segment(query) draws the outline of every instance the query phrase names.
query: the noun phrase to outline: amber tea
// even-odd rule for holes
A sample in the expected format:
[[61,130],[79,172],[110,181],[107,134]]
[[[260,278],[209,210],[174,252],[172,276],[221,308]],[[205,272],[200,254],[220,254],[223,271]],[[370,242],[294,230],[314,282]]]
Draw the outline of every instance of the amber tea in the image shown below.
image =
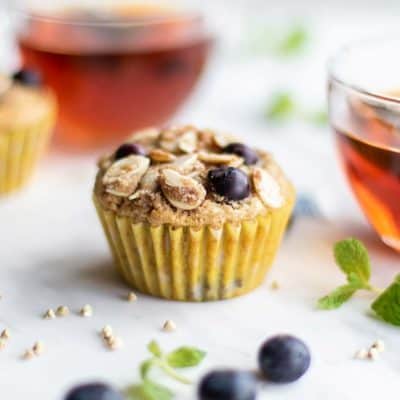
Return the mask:
[[349,106],[352,131],[343,131],[336,128],[336,137],[344,167],[352,188],[368,219],[385,242],[391,246],[400,250],[400,113],[396,115],[382,107],[357,100],[349,100]]
[[125,10],[109,14],[100,14],[76,11],[51,18],[32,17],[20,35],[19,40],[24,65],[40,69],[46,83],[55,90],[59,103],[59,117],[55,141],[64,148],[76,150],[99,148],[119,142],[134,130],[157,124],[165,123],[184,101],[194,86],[204,68],[211,43],[210,37],[205,34],[203,21],[199,16],[179,14],[152,9],[144,13],[135,9]]

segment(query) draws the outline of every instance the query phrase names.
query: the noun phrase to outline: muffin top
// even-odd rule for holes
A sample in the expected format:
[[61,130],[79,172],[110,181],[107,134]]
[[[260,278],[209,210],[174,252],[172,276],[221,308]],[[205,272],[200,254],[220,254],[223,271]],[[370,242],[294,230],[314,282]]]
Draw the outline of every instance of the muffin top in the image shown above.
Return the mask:
[[250,147],[242,143],[232,136],[188,125],[161,129],[151,128],[136,133],[112,154],[104,157],[99,162],[99,168],[95,188],[96,197],[101,203],[102,207],[123,216],[131,217],[134,223],[147,222],[153,225],[168,224],[175,226],[198,226],[207,225],[218,227],[227,222],[238,222],[266,214],[272,210],[281,208],[289,201],[293,201],[293,188],[270,154]]
[[32,73],[25,71],[20,71],[11,78],[4,76],[0,76],[0,133],[9,131],[16,127],[22,126],[24,127],[36,122],[45,116],[54,109],[54,100],[53,96],[48,89],[43,88],[38,78]]

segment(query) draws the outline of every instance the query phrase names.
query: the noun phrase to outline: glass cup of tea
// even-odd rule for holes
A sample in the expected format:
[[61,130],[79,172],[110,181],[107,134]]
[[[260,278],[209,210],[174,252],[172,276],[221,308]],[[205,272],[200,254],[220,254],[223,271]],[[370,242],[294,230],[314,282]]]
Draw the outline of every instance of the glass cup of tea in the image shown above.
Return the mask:
[[166,123],[187,98],[204,70],[212,45],[213,40],[203,18],[199,13],[163,5],[134,2],[98,2],[96,6],[85,6],[86,2],[71,0],[66,1],[56,0],[43,7],[43,2],[37,2],[33,7],[30,1],[23,9],[18,11],[19,21],[17,36],[23,66],[36,69],[42,74],[45,83],[53,89],[59,102],[59,117],[54,142],[63,149],[77,151],[98,149],[113,145],[121,141],[135,130]]
[[330,122],[335,134],[337,145],[346,175],[353,191],[366,216],[384,243],[400,252],[400,72],[400,56],[398,52],[400,39],[381,39],[361,42],[344,48],[332,59],[329,69],[329,84],[328,89]]

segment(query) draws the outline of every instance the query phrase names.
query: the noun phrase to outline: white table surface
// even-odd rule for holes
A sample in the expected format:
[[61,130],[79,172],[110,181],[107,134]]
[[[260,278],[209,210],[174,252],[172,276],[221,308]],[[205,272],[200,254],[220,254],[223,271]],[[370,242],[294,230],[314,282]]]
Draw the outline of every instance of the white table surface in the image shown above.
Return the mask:
[[[233,129],[251,142],[273,151],[301,191],[313,191],[325,214],[324,220],[300,219],[286,238],[273,268],[264,285],[253,293],[238,299],[216,303],[188,304],[164,301],[140,295],[136,304],[123,300],[129,290],[112,269],[110,255],[91,202],[91,188],[95,171],[94,157],[68,158],[52,154],[44,160],[32,184],[19,194],[0,201],[0,329],[8,327],[12,336],[7,347],[0,354],[0,399],[20,400],[33,399],[48,400],[61,399],[65,390],[76,383],[91,380],[105,380],[121,388],[138,380],[138,364],[147,356],[146,343],[155,338],[168,350],[186,344],[200,347],[209,353],[202,366],[186,373],[196,379],[213,367],[255,368],[258,347],[266,337],[283,332],[298,335],[310,345],[313,359],[309,373],[296,384],[281,386],[266,385],[260,395],[261,399],[335,400],[374,399],[400,392],[399,330],[376,320],[369,315],[370,294],[360,295],[337,311],[325,312],[315,310],[316,299],[344,281],[333,261],[331,251],[334,241],[353,235],[363,240],[371,252],[374,281],[383,286],[398,272],[399,256],[381,244],[364,220],[348,189],[338,166],[332,141],[328,129],[317,129],[296,122],[283,128],[269,127],[259,116],[263,101],[271,91],[280,86],[293,87],[305,101],[320,101],[324,86],[324,60],[327,54],[345,40],[346,31],[354,37],[380,29],[372,17],[364,16],[363,24],[353,25],[351,17],[343,17],[337,26],[328,16],[316,26],[318,42],[312,55],[289,64],[261,59],[250,61],[233,52],[219,53],[210,73],[189,106],[177,117],[178,121],[191,121],[224,129]],[[385,341],[387,349],[378,362],[352,360],[353,352],[379,338]],[[106,351],[97,333],[106,324],[110,324],[125,343],[124,348],[115,352]],[[40,318],[44,310],[67,304],[73,312],[69,317],[48,321]],[[42,356],[30,361],[22,361],[19,356],[37,340],[42,340],[47,348]],[[177,399],[194,399],[194,388],[164,381],[177,390]],[[94,316],[88,319],[77,316],[76,311],[87,302],[94,307]],[[179,328],[173,333],[163,333],[160,328],[166,319],[173,319]],[[277,280],[282,287],[275,292],[270,289],[271,280]],[[396,21],[387,15],[387,26]]]

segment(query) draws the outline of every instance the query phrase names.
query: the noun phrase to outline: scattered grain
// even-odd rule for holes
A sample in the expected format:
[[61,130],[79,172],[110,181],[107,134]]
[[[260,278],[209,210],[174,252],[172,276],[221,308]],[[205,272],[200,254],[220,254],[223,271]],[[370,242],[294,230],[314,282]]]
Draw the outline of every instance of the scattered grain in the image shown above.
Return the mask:
[[166,320],[162,328],[163,331],[166,332],[172,332],[176,330],[176,324],[171,320]]
[[22,356],[23,359],[25,360],[29,360],[33,358],[34,358],[35,354],[32,349],[27,349],[29,350],[26,350]]
[[93,309],[91,305],[87,304],[83,306],[80,311],[80,315],[84,317],[91,317],[93,314]]
[[129,292],[128,297],[128,301],[131,302],[135,302],[137,299],[137,297],[135,293],[133,292]]
[[354,358],[361,360],[364,360],[368,358],[368,350],[364,348],[359,350],[355,353]]
[[68,307],[66,306],[59,306],[56,311],[56,315],[60,317],[64,317],[69,315],[70,312]]
[[385,344],[384,344],[383,340],[378,339],[372,344],[371,348],[374,348],[380,353],[384,352],[385,348]]
[[46,319],[50,319],[48,320],[56,318],[56,315],[53,309],[49,309],[44,313],[43,318]]
[[109,325],[107,325],[102,328],[101,335],[105,340],[110,339],[113,335],[113,331],[111,326]]
[[9,328],[8,330],[7,328],[3,330],[0,336],[1,339],[8,340],[10,337],[10,333]]
[[32,350],[36,356],[38,356],[42,354],[44,350],[44,347],[43,342],[39,341],[37,341],[34,345],[32,349]]

